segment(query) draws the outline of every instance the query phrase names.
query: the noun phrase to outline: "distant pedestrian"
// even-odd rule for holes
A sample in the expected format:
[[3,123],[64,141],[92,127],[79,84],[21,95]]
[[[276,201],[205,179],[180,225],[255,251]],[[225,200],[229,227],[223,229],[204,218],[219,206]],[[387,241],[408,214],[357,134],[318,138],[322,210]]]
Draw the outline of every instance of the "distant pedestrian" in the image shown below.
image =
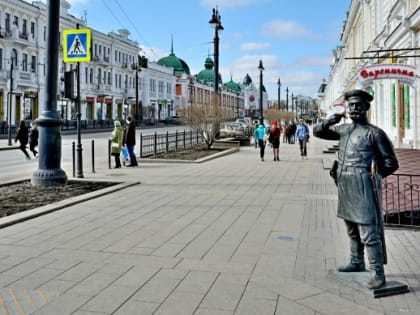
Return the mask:
[[29,160],[31,159],[27,151],[26,150],[26,145],[28,144],[29,132],[28,128],[26,125],[24,120],[21,120],[19,125],[17,134],[15,139],[15,143],[19,140],[20,145],[19,147],[21,151],[25,154],[27,160]]
[[32,121],[30,124],[31,130],[30,128],[29,139],[29,147],[31,152],[33,153],[34,157],[37,157],[38,151],[36,151],[36,148],[38,145],[39,132],[35,121]]
[[253,133],[254,143],[254,148],[256,149],[258,146],[258,139],[256,135],[256,133],[258,128],[258,124],[255,124],[254,135]]
[[126,126],[124,131],[123,144],[127,148],[130,159],[130,164],[126,166],[131,167],[138,166],[137,160],[136,156],[134,152],[134,148],[136,143],[136,128],[132,120],[132,116],[127,116],[126,121]]
[[121,168],[121,164],[120,157],[123,141],[123,134],[124,132],[122,127],[120,121],[116,120],[115,122],[114,120],[114,129],[112,132],[110,140],[111,140],[111,155],[114,156],[115,164],[115,168]]
[[273,125],[270,130],[269,133],[270,134],[269,139],[271,140],[270,143],[271,143],[273,147],[273,151],[274,161],[279,161],[279,150],[280,142],[281,130],[279,126],[279,124],[277,120],[275,120],[274,122],[273,120]]
[[261,161],[264,161],[265,145],[266,145],[265,140],[265,138],[267,134],[266,129],[263,124],[260,124],[256,130],[254,132],[254,136],[258,141],[258,145],[260,149],[260,155]]
[[302,159],[307,158],[307,143],[309,139],[309,129],[307,125],[305,123],[303,119],[300,119],[296,130],[295,137],[298,139],[300,148],[300,154]]

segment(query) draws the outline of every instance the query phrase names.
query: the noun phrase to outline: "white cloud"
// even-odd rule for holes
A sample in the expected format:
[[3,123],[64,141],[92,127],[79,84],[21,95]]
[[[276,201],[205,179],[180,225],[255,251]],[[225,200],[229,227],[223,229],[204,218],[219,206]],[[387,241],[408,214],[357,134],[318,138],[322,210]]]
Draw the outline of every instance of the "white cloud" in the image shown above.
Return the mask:
[[296,66],[305,67],[311,67],[316,66],[314,67],[323,66],[321,67],[329,66],[331,63],[331,56],[309,56],[311,57],[302,58],[296,61],[295,64]]
[[268,22],[262,25],[261,30],[262,35],[264,36],[284,39],[296,37],[302,37],[314,39],[315,35],[311,31],[307,29],[303,26],[294,21],[280,20]]
[[240,50],[243,51],[250,51],[263,50],[267,50],[271,49],[271,43],[265,42],[267,43],[254,43],[248,42],[250,43],[244,43],[240,45]]

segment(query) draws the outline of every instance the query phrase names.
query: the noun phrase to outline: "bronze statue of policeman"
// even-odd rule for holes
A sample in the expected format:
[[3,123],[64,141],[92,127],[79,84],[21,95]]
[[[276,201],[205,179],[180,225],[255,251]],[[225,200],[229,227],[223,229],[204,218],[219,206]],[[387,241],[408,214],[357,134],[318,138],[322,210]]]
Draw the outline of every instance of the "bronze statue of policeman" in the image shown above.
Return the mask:
[[339,140],[338,162],[335,179],[338,191],[338,205],[337,216],[344,219],[350,241],[350,262],[346,265],[338,267],[339,272],[358,272],[365,271],[364,248],[366,250],[371,276],[366,286],[371,289],[377,289],[385,284],[384,264],[387,262],[381,205],[381,179],[391,174],[398,169],[399,165],[392,143],[384,131],[368,122],[367,113],[370,107],[370,103],[373,99],[372,95],[362,90],[352,90],[345,93],[344,97],[347,102],[347,110],[353,123],[338,124],[343,116],[339,114],[334,114],[326,118],[326,120],[314,126],[313,131],[314,136],[329,140]]

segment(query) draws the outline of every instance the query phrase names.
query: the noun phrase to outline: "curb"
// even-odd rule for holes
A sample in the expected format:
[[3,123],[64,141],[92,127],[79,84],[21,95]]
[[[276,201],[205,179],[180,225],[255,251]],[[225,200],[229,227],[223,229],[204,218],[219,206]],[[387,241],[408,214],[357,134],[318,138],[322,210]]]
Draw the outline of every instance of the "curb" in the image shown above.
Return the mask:
[[[57,202],[33,209],[17,213],[6,217],[0,218],[0,229],[34,218],[68,207],[77,204],[109,194],[135,185],[142,184],[138,181],[133,182],[125,182],[118,184],[102,189],[70,198],[65,199]],[[83,180],[91,182],[95,180]],[[96,180],[99,182],[104,180]],[[21,180],[16,182],[23,182]],[[8,185],[13,184],[9,182]]]

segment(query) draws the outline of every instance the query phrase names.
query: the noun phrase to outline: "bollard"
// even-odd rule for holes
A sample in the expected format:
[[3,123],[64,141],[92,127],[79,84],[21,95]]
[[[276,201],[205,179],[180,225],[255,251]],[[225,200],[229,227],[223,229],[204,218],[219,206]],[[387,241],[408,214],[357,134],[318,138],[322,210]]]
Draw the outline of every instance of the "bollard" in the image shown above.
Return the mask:
[[72,145],[72,160],[73,174],[74,179],[76,176],[75,158],[75,143],[73,140]]
[[143,158],[143,139],[141,131],[140,134],[140,158]]
[[113,141],[109,140],[108,141],[108,168],[111,169],[111,142]]
[[170,152],[169,151],[169,133],[167,130],[166,135],[166,142],[165,140],[166,146],[166,153]]
[[91,149],[92,153],[92,173],[95,173],[95,161],[94,156],[95,158],[94,149],[94,140],[92,140],[91,145],[92,151]]
[[154,155],[156,158],[157,150],[157,132],[155,132],[154,135]]

